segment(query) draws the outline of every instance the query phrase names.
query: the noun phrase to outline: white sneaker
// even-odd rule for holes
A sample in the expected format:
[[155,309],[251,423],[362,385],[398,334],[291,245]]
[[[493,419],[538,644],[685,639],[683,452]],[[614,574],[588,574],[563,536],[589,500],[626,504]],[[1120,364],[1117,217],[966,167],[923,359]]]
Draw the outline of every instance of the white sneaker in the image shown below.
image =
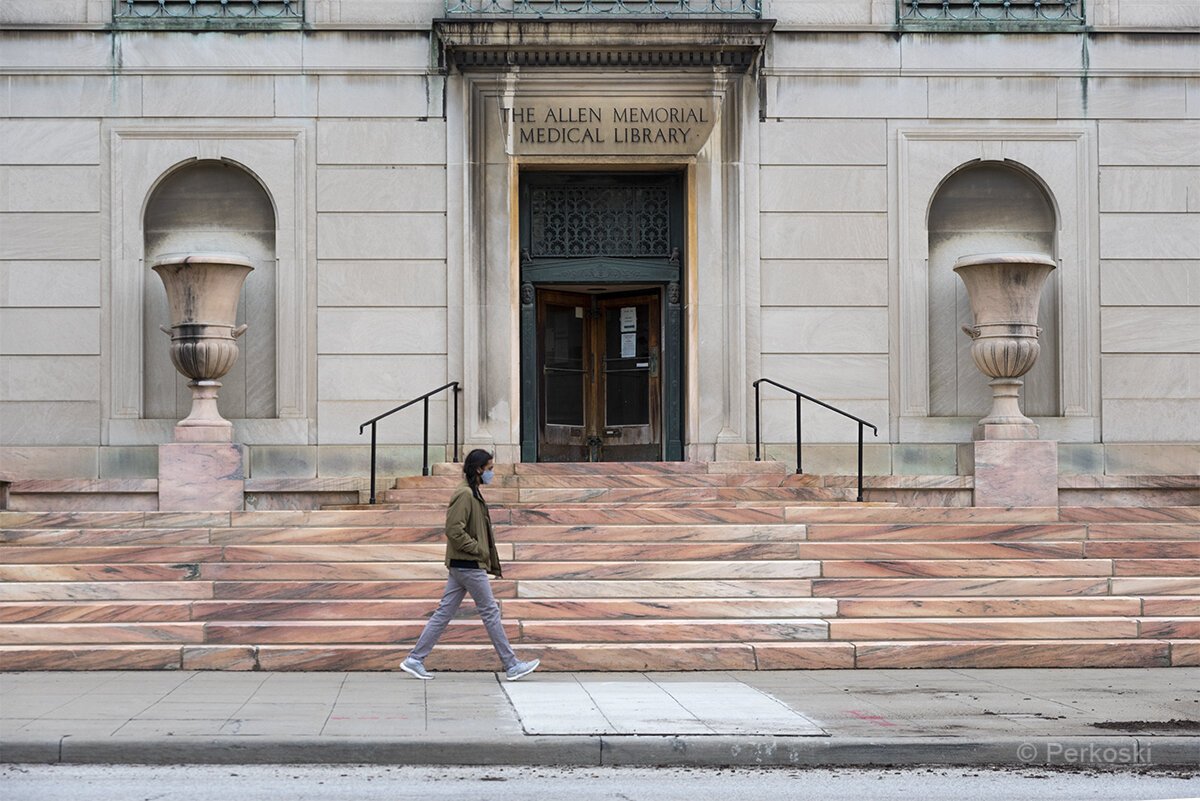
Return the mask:
[[432,680],[436,677],[425,669],[422,663],[409,657],[403,660],[400,666],[401,669],[416,678],[423,680]]
[[518,661],[506,670],[506,679],[510,681],[515,681],[535,671],[540,666],[540,660],[536,659],[525,662]]

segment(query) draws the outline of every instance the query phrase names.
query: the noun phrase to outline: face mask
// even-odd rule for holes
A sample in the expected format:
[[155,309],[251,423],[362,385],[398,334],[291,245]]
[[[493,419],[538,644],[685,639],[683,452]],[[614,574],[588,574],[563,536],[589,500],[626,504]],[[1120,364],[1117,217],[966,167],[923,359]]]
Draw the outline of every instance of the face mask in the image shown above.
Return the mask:
[[490,484],[494,477],[494,470],[489,470],[484,471],[481,475],[480,479],[483,484]]

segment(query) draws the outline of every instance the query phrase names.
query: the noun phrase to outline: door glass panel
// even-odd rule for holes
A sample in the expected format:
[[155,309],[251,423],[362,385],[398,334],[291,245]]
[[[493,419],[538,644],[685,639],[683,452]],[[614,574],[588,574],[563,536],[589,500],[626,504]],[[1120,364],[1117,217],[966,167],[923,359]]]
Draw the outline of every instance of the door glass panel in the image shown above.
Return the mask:
[[584,328],[587,315],[582,307],[568,307],[547,305],[545,309],[544,334],[544,378],[546,423],[554,425],[582,426],[584,422],[584,395],[586,376],[584,369]]
[[605,309],[605,426],[648,425],[650,416],[649,393],[652,355],[650,351],[649,308],[645,303],[634,306],[610,306]]

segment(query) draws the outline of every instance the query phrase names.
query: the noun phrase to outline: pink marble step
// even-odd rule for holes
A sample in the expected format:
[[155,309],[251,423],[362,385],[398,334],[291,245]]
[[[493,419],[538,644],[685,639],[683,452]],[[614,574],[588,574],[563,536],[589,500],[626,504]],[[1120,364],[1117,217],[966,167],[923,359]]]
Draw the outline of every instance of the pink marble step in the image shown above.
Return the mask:
[[944,540],[979,540],[994,541],[1051,540],[1055,541],[1084,540],[1087,535],[1087,526],[1083,524],[976,523],[970,522],[957,522],[925,524],[876,523],[872,524],[827,524],[814,522],[808,525],[808,539],[814,541],[846,541],[850,542],[905,541],[930,542]]
[[1114,576],[1165,576],[1200,577],[1200,559],[1112,559]]
[[821,576],[827,578],[860,578],[928,577],[932,578],[979,577],[1052,577],[1109,576],[1113,574],[1113,563],[1109,560],[1065,559],[981,559],[868,561],[864,560],[828,560],[821,563]]
[[1189,576],[1187,577],[1117,577],[1110,580],[1112,594],[1129,595],[1180,595],[1185,596],[1200,595],[1200,576]]
[[[815,597],[904,597],[939,597],[954,596],[977,597],[1008,596],[1068,596],[1109,594],[1110,579],[1104,578],[919,578],[915,579],[873,578],[813,579],[811,594]],[[1112,593],[1116,595],[1142,595],[1132,587],[1118,587],[1114,581]]]
[[177,645],[38,645],[34,646],[0,646],[0,668],[13,671],[106,670],[179,670],[182,666],[182,648]]
[[1085,554],[1091,558],[1134,559],[1200,559],[1200,538],[1196,541],[1156,540],[1121,541],[1116,540],[1102,541],[1090,541],[1085,544]]
[[825,621],[809,619],[773,619],[739,620],[712,619],[708,620],[546,621],[521,621],[521,643],[530,644],[561,642],[577,643],[730,642],[791,640],[828,640],[828,626]]
[[777,523],[743,525],[734,523],[677,525],[670,524],[642,525],[589,525],[567,526],[559,525],[495,526],[497,541],[519,543],[581,543],[602,544],[636,542],[794,542],[806,539],[806,527],[802,525]]
[[1195,506],[1123,507],[1110,506],[1100,507],[1061,507],[1060,513],[1062,521],[1107,523],[1128,522],[1143,523],[1174,522],[1200,523],[1200,504]]
[[0,565],[0,588],[6,583],[67,582],[75,583],[144,581],[149,582],[178,581],[189,581],[197,577],[195,565],[135,564],[130,565],[116,564],[60,564],[38,565]]
[[1112,617],[1064,617],[1047,618],[967,618],[945,619],[912,618],[841,620],[829,620],[829,639],[843,641],[946,640],[1008,640],[1131,639],[1139,637],[1138,621],[1132,618]]
[[212,598],[214,589],[211,582],[195,581],[100,581],[96,582],[55,580],[43,582],[0,582],[0,602],[95,600],[172,600]]
[[65,601],[56,603],[48,602],[0,602],[0,623],[145,623],[186,622],[192,619],[192,604],[188,601],[148,602],[144,601],[122,602],[99,602]]
[[50,624],[29,623],[15,624],[0,624],[0,645],[54,645],[85,644],[94,645],[203,642],[205,636],[203,623],[72,623]]
[[612,599],[715,598],[772,598],[807,597],[811,595],[811,581],[807,579],[732,579],[649,580],[541,580],[527,579],[519,582],[519,597],[523,599],[587,599],[608,598]]
[[1170,644],[1166,642],[1118,640],[1035,640],[999,642],[991,641],[855,642],[857,668],[989,668],[1022,667],[1165,667],[1170,665]]
[[[221,581],[210,583],[208,595],[202,597],[220,600],[339,600],[439,599],[446,583],[444,575],[436,580],[409,580],[405,581],[387,580],[361,581],[351,580],[301,581],[274,580],[254,581]],[[498,598],[516,597],[516,583],[508,580],[492,580],[493,595]]]
[[1183,597],[1147,597],[1142,600],[1142,614],[1149,616],[1182,616],[1200,614],[1200,596],[1187,596]]
[[1200,640],[1200,609],[1194,609],[1190,617],[1162,618],[1143,618],[1139,620],[1139,636],[1144,639]]
[[806,618],[830,617],[837,613],[837,602],[830,599],[790,598],[756,598],[596,599],[592,598],[547,600],[517,598],[501,601],[503,615],[514,620],[634,619],[723,618]]
[[819,575],[820,566],[818,562],[793,560],[747,561],[627,561],[595,562],[514,562],[504,567],[505,578],[520,580],[528,579],[589,580],[628,579],[790,579]]
[[[510,488],[533,489],[669,488],[743,487],[819,486],[819,482],[792,481],[793,477],[772,473],[664,473],[642,474],[604,474],[597,473],[585,475],[551,474],[497,475],[485,491]],[[458,476],[409,476],[397,478],[392,489],[456,488],[462,481]]]
[[[553,488],[487,489],[485,499],[492,505],[582,503],[667,503],[719,501],[787,502],[806,501],[854,501],[854,493],[848,490],[801,487],[677,487]],[[381,495],[382,502],[389,504],[403,504],[409,501],[435,501],[448,502],[454,490],[437,488],[386,490]]]
[[0,565],[32,564],[91,563],[117,564],[134,563],[169,563],[219,561],[223,558],[222,548],[216,547],[138,546],[93,547],[79,546],[51,547],[21,545],[17,546],[0,546]]
[[[249,645],[282,644],[346,645],[403,643],[414,644],[424,626],[424,620],[387,622],[333,621],[210,622],[203,624],[204,642],[211,644],[245,644]],[[486,628],[478,618],[451,620],[439,642],[452,643],[490,643]],[[506,620],[503,625],[510,640],[518,641],[521,635],[520,624]]]
[[254,545],[393,544],[416,543],[444,545],[444,524],[424,526],[392,526],[386,527],[368,526],[322,527],[240,528],[213,529],[210,538],[213,544],[230,545]]
[[[1035,667],[1154,667],[1194,665],[1200,660],[1200,641],[1037,640],[1007,641],[822,642],[654,644],[548,644],[522,648],[521,656],[542,658],[542,671],[645,671],[934,667],[957,668]],[[216,669],[239,670],[395,670],[410,648],[405,645],[265,645],[257,647],[232,645],[115,645],[107,646],[0,646],[0,664],[9,670]],[[433,671],[496,671],[499,665],[490,644],[463,645],[446,643],[435,650],[426,664]]]
[[[1078,596],[1074,597],[975,598],[839,598],[837,602],[837,617],[842,619],[865,618],[919,618],[1044,617],[1097,617],[1106,616],[1135,617],[1143,613],[1143,599],[1134,597]],[[1146,610],[1144,614],[1155,614]]]
[[789,560],[800,559],[801,543],[777,541],[765,543],[724,543],[690,542],[683,545],[676,543],[547,543],[528,544],[519,542],[512,546],[515,560],[542,562],[575,561],[607,561],[720,560]]
[[[426,598],[371,600],[271,600],[237,601],[219,600],[190,603],[190,619],[205,621],[278,621],[371,620],[418,620],[428,616],[437,607],[437,598]],[[457,617],[469,617],[477,614],[473,601],[468,597],[461,606]]]
[[210,543],[209,528],[186,528],[180,529],[140,528],[126,529],[116,528],[82,529],[66,528],[12,528],[0,530],[0,544],[16,546],[163,546],[189,546],[206,545]]
[[1087,523],[1088,539],[1093,540],[1181,540],[1195,542],[1200,541],[1200,526],[1192,522],[1156,522],[1152,523]]
[[158,512],[148,511],[126,512],[85,511],[73,512],[28,512],[0,511],[0,529],[19,528],[72,528],[76,529],[103,528],[127,529],[134,528],[204,528],[230,525],[231,512]]

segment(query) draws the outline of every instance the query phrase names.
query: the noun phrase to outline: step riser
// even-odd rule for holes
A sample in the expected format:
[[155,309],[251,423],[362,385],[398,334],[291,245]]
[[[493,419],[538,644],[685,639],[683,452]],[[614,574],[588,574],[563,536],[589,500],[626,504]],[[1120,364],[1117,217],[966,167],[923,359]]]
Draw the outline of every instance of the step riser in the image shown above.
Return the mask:
[[[542,671],[674,671],[693,670],[872,669],[931,667],[954,669],[1034,667],[1146,667],[1195,666],[1200,664],[1200,648],[1159,641],[1099,641],[929,642],[883,643],[708,643],[693,645],[543,645],[529,652],[542,660]],[[353,671],[358,670],[396,670],[409,648],[392,646],[189,646],[45,647],[0,649],[0,660],[9,670],[171,670]],[[496,671],[498,662],[490,645],[446,645],[436,648],[425,664],[433,671]]]
[[[848,620],[881,618],[1090,617],[1188,617],[1200,610],[1200,598],[1116,598],[1089,596],[1079,598],[963,599],[744,599],[570,600],[500,599],[503,616],[513,620],[598,620],[602,619],[773,618],[798,617]],[[219,621],[410,620],[427,618],[437,604],[433,599],[368,601],[199,601],[83,603],[0,603],[0,623],[157,623]],[[471,617],[476,611],[469,598],[461,606],[457,617]]]

